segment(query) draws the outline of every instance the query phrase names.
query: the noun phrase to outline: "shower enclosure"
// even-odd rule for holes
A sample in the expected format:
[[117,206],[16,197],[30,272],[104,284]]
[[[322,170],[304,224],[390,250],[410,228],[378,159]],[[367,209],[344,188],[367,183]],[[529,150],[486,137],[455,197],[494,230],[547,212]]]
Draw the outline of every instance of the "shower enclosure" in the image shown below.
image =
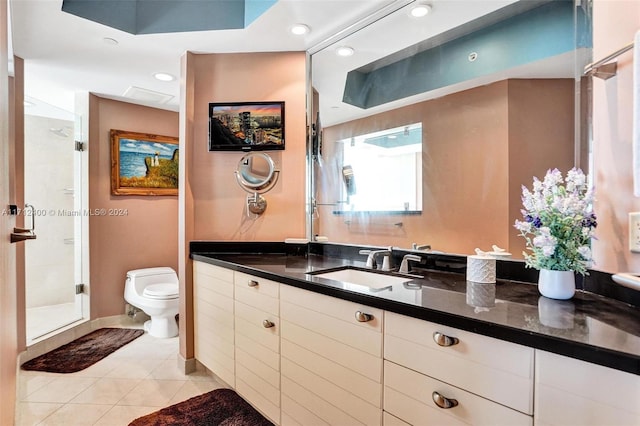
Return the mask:
[[83,263],[82,221],[86,219],[83,196],[83,168],[86,162],[75,144],[75,130],[82,125],[72,112],[62,110],[35,99],[27,98],[25,104],[24,153],[24,203],[34,207],[24,210],[25,225],[33,223],[37,239],[25,242],[25,285],[27,346],[88,317],[86,298],[81,280]]

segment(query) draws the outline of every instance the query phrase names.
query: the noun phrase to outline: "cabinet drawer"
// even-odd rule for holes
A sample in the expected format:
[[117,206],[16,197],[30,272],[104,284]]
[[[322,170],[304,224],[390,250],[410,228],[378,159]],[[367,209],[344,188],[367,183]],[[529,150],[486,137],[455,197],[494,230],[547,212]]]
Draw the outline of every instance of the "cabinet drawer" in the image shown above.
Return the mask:
[[[383,310],[332,297],[308,291],[285,285],[281,285],[281,300],[295,304],[306,308],[312,311],[318,312],[328,317],[334,318],[369,330],[382,331],[382,326]],[[359,322],[355,320],[355,315],[358,311],[366,313],[372,316],[372,320],[365,322]]]
[[[282,356],[308,371],[343,389],[347,389],[350,393],[375,407],[382,408],[382,387],[380,381],[372,380],[338,364],[332,358],[326,358],[308,350],[302,346],[282,338]],[[382,360],[377,370],[380,372],[382,368]]]
[[251,355],[275,371],[280,371],[280,356],[279,352],[273,351],[262,345],[258,344],[252,339],[241,334],[236,334],[235,347],[238,352],[242,351]]
[[235,370],[236,378],[236,390],[248,401],[264,414],[277,424],[280,420],[280,382],[279,361],[275,368],[274,368],[256,357],[254,353],[247,352],[240,348],[236,347],[236,366]]
[[[385,385],[384,410],[397,418],[414,425],[441,425],[470,424],[479,425],[530,426],[534,422],[532,417],[506,407],[442,382],[390,362],[385,360],[384,379]],[[458,404],[450,408],[441,408],[434,401],[434,391],[446,398],[455,400]]]
[[[382,311],[360,305],[350,303],[334,298],[321,295],[311,294],[316,297],[319,303],[315,306],[311,303],[307,304],[295,299],[281,300],[281,320],[290,322],[301,327],[342,343],[380,358],[382,357],[382,335],[381,331],[382,317]],[[331,313],[322,311],[322,305],[332,302],[340,306],[340,315],[331,315]],[[358,322],[354,316],[358,311],[370,313],[374,316],[374,320],[367,322]],[[287,293],[283,285],[282,294]]]
[[307,329],[288,321],[281,320],[281,335],[283,348],[286,342],[294,342],[298,345],[325,358],[330,359],[336,365],[342,366],[355,372],[362,376],[382,384],[382,358],[359,350],[351,346]]
[[583,425],[640,425],[640,376],[543,351],[536,350],[536,423],[548,425],[578,424]]
[[[381,425],[381,410],[374,407],[353,396],[348,391],[333,385],[322,378],[309,372],[284,358],[282,364],[282,412],[287,414],[300,424],[307,425],[325,424],[338,426],[377,425]],[[308,424],[301,414],[305,415],[311,419],[317,417],[322,421]],[[304,406],[304,411],[297,409]]]
[[[262,387],[258,384],[261,380],[254,376],[248,371],[241,368],[236,371],[236,385],[235,390],[255,407],[259,411],[276,424],[280,424],[280,408],[279,399],[280,395],[279,390],[269,390],[269,386],[265,385],[263,389],[257,390],[256,387]],[[274,396],[277,400],[275,402],[269,397],[264,395]]]
[[385,411],[384,413],[383,411],[383,426],[411,426],[411,425],[392,415]]
[[[278,317],[272,316],[245,304],[236,302],[235,307],[236,307],[235,326],[236,332],[244,335],[275,352],[279,352],[279,338],[280,322]],[[274,326],[265,328],[264,321],[267,321]]]
[[235,286],[235,300],[244,304],[255,308],[274,316],[279,316],[279,300],[276,298],[262,294],[253,288],[241,286]]
[[[386,359],[437,379],[512,408],[527,414],[533,414],[533,368],[534,352],[531,348],[409,317],[387,312],[385,318],[385,343],[384,354]],[[441,346],[435,342],[434,333],[439,333],[458,339],[457,343],[450,346]]]
[[329,426],[329,423],[324,421],[291,398],[289,398],[284,394],[282,394],[281,404],[282,408],[281,413],[281,426],[303,426],[307,425],[320,426]]
[[[243,350],[236,348],[236,371],[241,370],[250,372],[255,377],[259,379],[263,383],[273,389],[280,390],[280,376],[279,365],[275,366],[278,368],[273,368],[260,360],[252,354]],[[260,390],[264,387],[256,385],[255,388]],[[273,394],[265,394],[268,398],[272,398]],[[252,383],[246,376],[245,381]],[[277,403],[277,399],[273,399],[273,403]]]
[[194,276],[194,298],[201,298],[209,301],[213,304],[220,297],[228,299],[233,299],[234,293],[234,288],[233,283],[222,280],[206,275],[196,273]]
[[235,272],[234,279],[235,286],[238,288],[244,288],[253,290],[253,293],[277,299],[279,298],[279,288],[280,284],[277,282],[243,273],[239,272]]
[[193,264],[194,275],[198,274],[215,278],[221,281],[232,283],[234,282],[234,271],[229,269],[224,268],[213,265],[198,261],[195,261]]

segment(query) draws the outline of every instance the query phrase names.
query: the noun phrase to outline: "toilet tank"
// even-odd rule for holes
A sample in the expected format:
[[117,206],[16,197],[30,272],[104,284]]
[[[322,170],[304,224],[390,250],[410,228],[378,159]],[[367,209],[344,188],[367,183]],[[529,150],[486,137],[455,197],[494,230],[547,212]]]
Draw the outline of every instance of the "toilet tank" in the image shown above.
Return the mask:
[[178,278],[176,273],[171,267],[155,267],[153,268],[148,268],[132,270],[127,272],[126,279],[131,281],[139,294],[146,286],[159,283],[173,283],[178,284]]

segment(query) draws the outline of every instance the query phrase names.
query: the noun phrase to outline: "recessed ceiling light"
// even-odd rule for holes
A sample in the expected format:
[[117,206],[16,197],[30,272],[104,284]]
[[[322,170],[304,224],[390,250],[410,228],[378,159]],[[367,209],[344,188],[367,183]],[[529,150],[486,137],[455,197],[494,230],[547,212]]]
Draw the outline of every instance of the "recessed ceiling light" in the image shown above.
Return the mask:
[[158,80],[166,82],[175,80],[175,77],[172,75],[167,73],[159,72],[153,74],[154,78],[155,78]]
[[310,27],[304,24],[295,24],[290,28],[290,32],[295,35],[302,35],[306,34],[310,32]]
[[410,15],[413,17],[420,18],[425,16],[429,14],[431,10],[431,5],[424,3],[418,3],[410,9]]
[[337,48],[336,49],[336,54],[339,56],[345,57],[352,56],[355,52],[353,48],[348,46],[341,46]]
[[116,39],[109,37],[104,37],[103,40],[104,43],[107,44],[112,45],[116,45],[119,43]]

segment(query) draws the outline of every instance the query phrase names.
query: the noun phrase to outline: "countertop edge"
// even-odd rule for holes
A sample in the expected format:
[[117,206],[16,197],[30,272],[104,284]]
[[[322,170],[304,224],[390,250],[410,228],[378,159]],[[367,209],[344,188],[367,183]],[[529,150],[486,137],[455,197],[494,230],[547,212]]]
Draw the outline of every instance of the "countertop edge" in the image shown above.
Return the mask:
[[249,274],[318,293],[362,304],[415,318],[433,322],[486,336],[584,361],[640,376],[640,356],[616,351],[600,347],[540,334],[534,332],[517,329],[494,323],[477,320],[423,307],[419,307],[379,298],[364,294],[355,293],[331,287],[320,286],[301,279],[286,276],[228,261],[214,258],[211,254],[203,255],[192,253],[191,259]]

